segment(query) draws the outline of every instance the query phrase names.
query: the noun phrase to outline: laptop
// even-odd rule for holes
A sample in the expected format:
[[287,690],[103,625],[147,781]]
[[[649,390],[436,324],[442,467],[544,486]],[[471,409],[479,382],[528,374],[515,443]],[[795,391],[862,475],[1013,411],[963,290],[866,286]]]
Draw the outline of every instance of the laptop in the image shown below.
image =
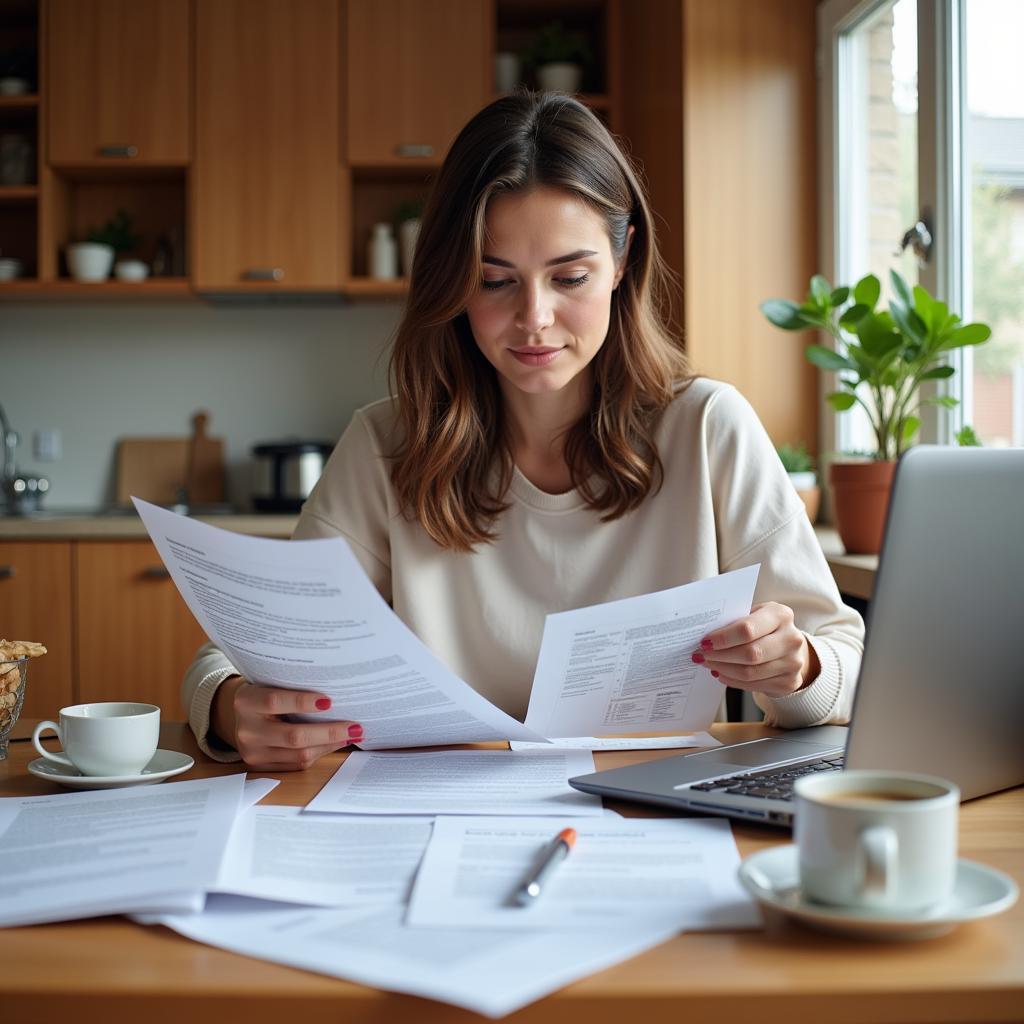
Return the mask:
[[952,780],[965,800],[1024,783],[1024,522],[1024,449],[959,448],[919,445],[905,453],[897,466],[878,573],[868,613],[866,647],[849,726],[820,726],[790,731],[782,735],[572,778],[570,784],[583,792],[782,826],[793,825],[792,784],[801,775],[845,768],[924,772]]

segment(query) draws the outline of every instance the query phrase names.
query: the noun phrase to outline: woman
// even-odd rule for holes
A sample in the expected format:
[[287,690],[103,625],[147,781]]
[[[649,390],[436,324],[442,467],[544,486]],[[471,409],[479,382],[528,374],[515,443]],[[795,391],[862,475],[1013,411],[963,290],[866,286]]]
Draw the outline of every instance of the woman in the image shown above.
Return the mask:
[[[452,145],[424,213],[407,306],[391,356],[394,397],[357,411],[302,512],[294,538],[343,536],[392,608],[448,666],[507,713],[524,715],[545,614],[659,590],[760,562],[755,606],[750,615],[706,636],[692,658],[705,663],[720,682],[751,691],[771,724],[798,726],[847,720],[862,649],[863,623],[841,600],[802,506],[751,407],[730,386],[694,377],[658,312],[664,277],[646,199],[626,158],[596,116],[570,97],[546,94],[499,99],[474,117]],[[266,769],[304,768],[328,751],[365,738],[359,722],[298,724],[280,716],[330,708],[324,695],[256,686],[242,679],[219,651],[208,644],[187,673],[184,692],[193,729],[206,752]]]

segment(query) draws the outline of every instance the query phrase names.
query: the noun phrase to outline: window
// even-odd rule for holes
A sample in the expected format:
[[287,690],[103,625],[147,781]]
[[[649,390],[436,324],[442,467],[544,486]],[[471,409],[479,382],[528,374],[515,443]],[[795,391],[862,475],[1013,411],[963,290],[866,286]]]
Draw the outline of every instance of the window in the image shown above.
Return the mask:
[[[949,443],[962,426],[969,423],[985,445],[1024,444],[1024,65],[1012,48],[1024,35],[1024,4],[1019,0],[826,0],[819,9],[819,62],[821,70],[821,265],[833,282],[852,282],[871,271],[888,289],[889,269],[897,269],[911,284],[920,282],[968,320],[983,320],[993,327],[993,337],[986,345],[953,353],[957,374],[940,388],[961,401],[953,411],[935,407],[925,419],[919,439]],[[823,451],[870,449],[867,420],[850,414],[825,424]],[[925,237],[910,235],[919,223],[925,227]],[[926,260],[914,253],[915,240]]]

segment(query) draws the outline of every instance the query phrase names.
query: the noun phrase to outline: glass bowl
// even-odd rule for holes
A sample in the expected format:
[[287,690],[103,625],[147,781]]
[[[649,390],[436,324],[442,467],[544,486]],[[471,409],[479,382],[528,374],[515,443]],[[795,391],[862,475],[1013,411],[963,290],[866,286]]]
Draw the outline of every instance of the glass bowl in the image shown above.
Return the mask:
[[29,658],[25,657],[14,661],[0,661],[0,761],[7,757],[9,735],[20,714],[23,704]]

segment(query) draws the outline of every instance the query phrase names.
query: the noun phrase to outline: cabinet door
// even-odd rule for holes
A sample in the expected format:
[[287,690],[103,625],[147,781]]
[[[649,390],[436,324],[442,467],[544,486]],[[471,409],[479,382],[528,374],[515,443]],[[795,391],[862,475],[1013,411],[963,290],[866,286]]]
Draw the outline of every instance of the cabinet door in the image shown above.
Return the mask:
[[184,671],[206,637],[176,590],[154,546],[148,541],[76,542],[75,549],[76,666],[80,700],[138,700],[159,704],[165,721],[184,719],[179,692]]
[[349,0],[347,30],[347,88],[348,158],[352,165],[391,166],[418,162],[439,163],[460,128],[491,96],[490,4],[470,0]]
[[196,154],[193,175],[193,283],[200,289],[230,289],[253,281],[262,288],[334,290],[339,286],[338,250],[339,128],[339,48],[337,0],[205,0],[197,5]]
[[182,165],[189,161],[190,4],[177,0],[50,0],[47,26],[48,62],[49,162],[55,164],[137,163]]
[[71,542],[0,542],[0,633],[6,639],[35,641],[46,645],[48,653],[30,663],[22,713],[23,718],[55,718],[59,709],[74,702],[71,672],[72,661],[71,588]]

